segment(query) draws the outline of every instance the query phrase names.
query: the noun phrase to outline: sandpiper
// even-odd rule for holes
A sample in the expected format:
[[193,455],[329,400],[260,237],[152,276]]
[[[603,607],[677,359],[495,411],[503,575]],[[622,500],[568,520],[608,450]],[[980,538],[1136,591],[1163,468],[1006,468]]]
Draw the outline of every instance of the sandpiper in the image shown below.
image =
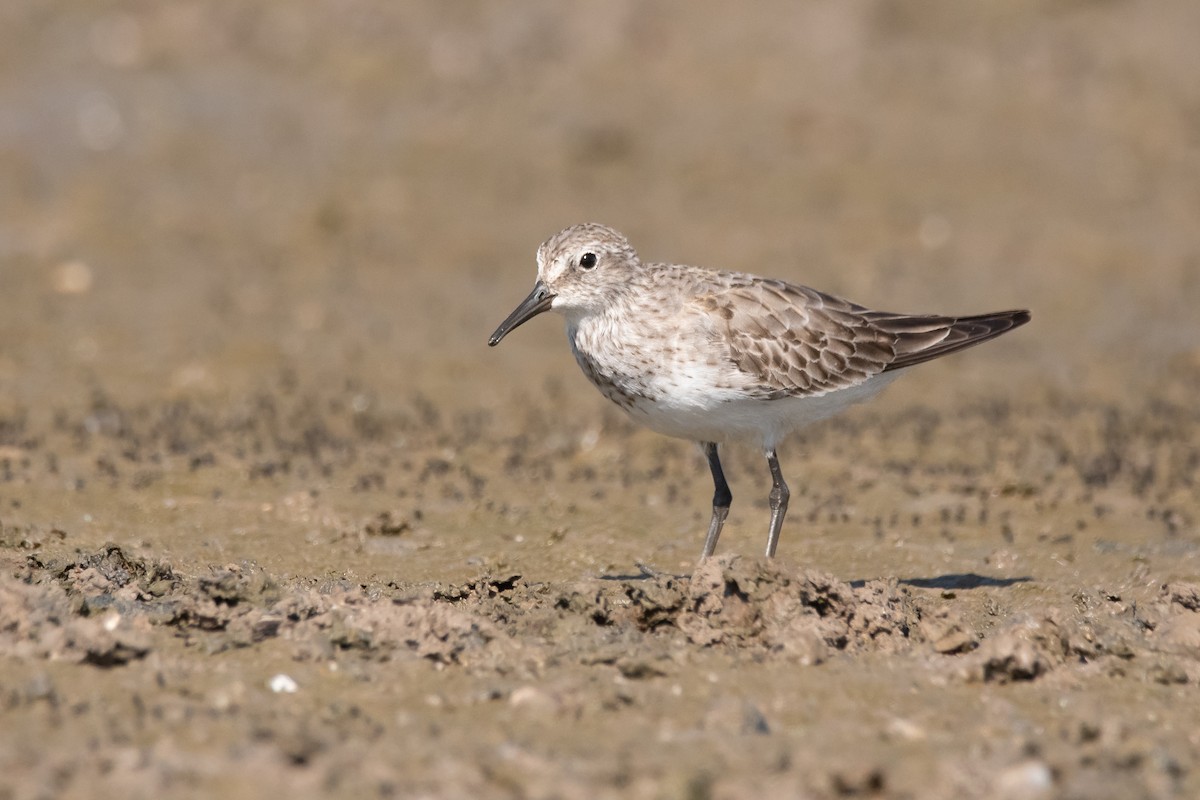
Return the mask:
[[495,330],[488,343],[495,347],[511,330],[544,311],[553,310],[565,316],[567,336],[576,361],[596,387],[637,421],[662,434],[698,441],[707,459],[715,486],[712,515],[701,558],[712,556],[733,499],[718,456],[718,443],[748,441],[762,446],[772,478],[767,556],[775,555],[790,496],[776,454],[776,446],[791,432],[872,397],[908,367],[987,341],[1031,320],[1029,310],[1015,310],[968,316],[914,315],[875,311],[808,287],[749,274],[662,263],[643,263],[624,235],[604,225],[588,223],[568,227],[545,241],[537,251],[538,276],[532,291]]

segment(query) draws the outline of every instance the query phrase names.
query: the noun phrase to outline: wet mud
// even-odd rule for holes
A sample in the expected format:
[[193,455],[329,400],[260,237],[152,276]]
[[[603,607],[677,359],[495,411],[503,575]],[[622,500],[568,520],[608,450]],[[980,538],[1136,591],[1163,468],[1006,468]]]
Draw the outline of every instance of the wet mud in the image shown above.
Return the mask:
[[[40,429],[31,414],[5,420],[0,650],[8,665],[1,690],[9,725],[8,785],[71,794],[92,793],[96,775],[110,791],[170,792],[181,786],[253,795],[269,787],[367,794],[961,796],[1184,796],[1195,779],[1197,684],[1200,680],[1200,590],[1193,490],[1197,411],[1181,407],[1059,409],[1105,422],[1067,433],[1020,410],[982,403],[948,414],[877,411],[800,439],[801,449],[839,452],[860,448],[866,429],[887,430],[893,452],[925,440],[922,460],[859,465],[855,498],[837,474],[810,481],[796,499],[786,555],[773,561],[737,553],[757,549],[758,525],[734,527],[720,557],[697,566],[707,494],[702,457],[684,444],[666,447],[613,416],[604,434],[621,459],[586,458],[570,445],[554,459],[528,456],[546,444],[500,417],[465,426],[433,415],[419,399],[387,416],[355,411],[352,398],[281,392],[236,412],[176,402],[130,410],[99,398],[78,416],[62,410]],[[539,480],[554,481],[575,506],[538,508],[528,489]],[[938,444],[976,425],[990,429],[980,454]],[[671,498],[652,502],[627,490],[650,478],[681,483]],[[567,424],[544,435],[589,442],[589,432]],[[765,501],[734,507],[766,526]],[[601,486],[626,499],[615,521]],[[876,492],[886,513],[862,512]],[[1022,441],[1003,458],[989,451]]]
[[[0,12],[0,788],[0,798],[209,797],[1167,798],[1200,796],[1200,324],[1196,10],[1191,3],[1020,4],[972,16],[955,3],[764,4],[733,18],[718,4],[685,14],[662,4],[261,4],[253,5],[15,3]],[[764,560],[770,479],[760,454],[732,447],[722,456],[735,498],[716,558],[698,565],[713,489],[698,449],[637,429],[579,376],[556,321],[539,317],[490,350],[485,337],[530,287],[538,241],[585,218],[626,230],[645,256],[772,274],[895,311],[968,312],[1031,306],[1033,323],[984,347],[915,370],[872,403],[792,437],[778,452],[793,494],[777,560]]]

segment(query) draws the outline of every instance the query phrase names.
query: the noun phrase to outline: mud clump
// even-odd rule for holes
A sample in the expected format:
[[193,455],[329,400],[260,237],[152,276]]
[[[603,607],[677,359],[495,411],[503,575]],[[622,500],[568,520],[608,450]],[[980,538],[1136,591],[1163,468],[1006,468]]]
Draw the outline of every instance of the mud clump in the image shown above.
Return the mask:
[[1070,632],[1065,630],[1060,621],[1048,616],[1012,620],[1002,631],[987,640],[965,669],[967,679],[989,682],[1032,680],[1044,675],[1065,662],[1073,655],[1083,657],[1073,646]]
[[647,630],[669,625],[678,629],[690,643],[704,646],[753,647],[793,656],[803,663],[819,663],[829,651],[899,650],[906,647],[918,615],[902,588],[877,580],[856,588],[818,572],[793,573],[773,562],[724,556],[701,563],[689,579],[656,579],[652,587],[631,586],[626,593],[635,623]]
[[355,653],[367,658],[388,660],[405,651],[440,665],[463,664],[470,660],[469,652],[483,648],[500,634],[490,620],[446,604],[429,601],[397,602],[373,600],[345,592],[339,596],[328,611],[314,615],[295,631],[296,637],[306,637],[317,645],[321,656],[330,657],[336,652]]
[[[131,618],[116,610],[114,602],[99,602],[89,606],[83,595],[52,581],[27,580],[31,573],[24,574],[0,573],[0,654],[25,659],[44,659],[82,663],[102,667],[120,666],[145,657],[151,648],[149,624],[143,619]],[[69,580],[77,586],[86,586],[89,598],[113,597],[106,592],[113,584],[96,568],[90,566],[76,571]]]

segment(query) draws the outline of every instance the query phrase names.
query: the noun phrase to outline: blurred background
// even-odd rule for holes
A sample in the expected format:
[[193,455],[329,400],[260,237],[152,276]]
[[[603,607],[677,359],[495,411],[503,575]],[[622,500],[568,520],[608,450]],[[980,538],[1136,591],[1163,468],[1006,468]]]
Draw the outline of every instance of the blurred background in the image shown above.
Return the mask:
[[92,2],[7,2],[0,6],[0,408],[71,404],[98,389],[134,403],[181,395],[230,398],[279,381],[364,385],[383,401],[417,392],[457,408],[497,403],[555,379],[579,403],[603,405],[572,364],[557,320],[539,319],[491,351],[484,340],[533,283],[535,248],[546,236],[575,221],[599,220],[625,231],[645,258],[744,270],[814,285],[875,307],[900,311],[964,313],[1032,307],[1034,325],[892,391],[954,397],[1008,387],[1140,398],[1175,373],[1200,366],[1200,6],[1188,0],[964,3],[885,0],[757,4],[733,14],[721,3],[620,2]]

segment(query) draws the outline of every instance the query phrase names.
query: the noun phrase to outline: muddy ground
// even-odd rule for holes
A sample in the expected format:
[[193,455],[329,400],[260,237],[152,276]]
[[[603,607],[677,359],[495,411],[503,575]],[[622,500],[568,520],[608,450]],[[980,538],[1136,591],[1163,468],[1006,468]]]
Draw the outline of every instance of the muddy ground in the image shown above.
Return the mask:
[[[733,17],[724,4],[294,4],[81,3],[7,3],[0,28],[0,797],[309,796],[1115,798],[1200,796],[1200,314],[1200,56],[1194,3],[1018,3],[968,11],[958,3],[766,3]],[[794,438],[780,452],[794,494],[778,560],[763,560],[769,479],[758,454],[733,448],[726,460],[736,501],[716,560],[696,567],[713,489],[696,448],[637,429],[586,385],[553,318],[534,320],[490,351],[485,337],[530,287],[535,246],[552,231],[587,218],[625,229],[645,256],[744,269],[813,284],[874,306],[915,312],[1033,308],[1033,324],[973,352],[921,367],[873,403]]]

